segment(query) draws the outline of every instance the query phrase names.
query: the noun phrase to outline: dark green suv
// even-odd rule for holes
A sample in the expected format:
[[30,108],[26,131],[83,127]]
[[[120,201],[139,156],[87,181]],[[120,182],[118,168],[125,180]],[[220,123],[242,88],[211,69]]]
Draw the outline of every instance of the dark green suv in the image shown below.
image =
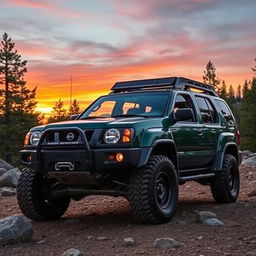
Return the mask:
[[239,193],[239,164],[241,160],[241,155],[239,151],[239,134],[234,117],[227,104],[218,97],[211,86],[181,77],[164,78],[119,82],[114,85],[110,94],[100,97],[78,116],[72,116],[74,120],[34,127],[30,130],[25,139],[25,148],[21,152],[21,162],[27,167],[23,171],[19,180],[17,192],[18,203],[24,215],[34,220],[46,220],[58,218],[66,212],[71,199],[79,200],[88,195],[104,195],[121,196],[127,198],[131,205],[135,218],[144,223],[161,223],[168,222],[175,213],[178,197],[178,184],[183,184],[188,181],[195,181],[211,187],[213,197],[217,203],[228,203],[236,201]]

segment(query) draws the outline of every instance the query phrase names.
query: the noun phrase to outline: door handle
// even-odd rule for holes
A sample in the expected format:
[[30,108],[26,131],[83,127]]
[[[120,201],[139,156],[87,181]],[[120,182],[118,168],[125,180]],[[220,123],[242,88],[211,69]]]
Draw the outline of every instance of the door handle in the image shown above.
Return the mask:
[[197,129],[197,131],[198,135],[202,135],[204,131],[204,129]]

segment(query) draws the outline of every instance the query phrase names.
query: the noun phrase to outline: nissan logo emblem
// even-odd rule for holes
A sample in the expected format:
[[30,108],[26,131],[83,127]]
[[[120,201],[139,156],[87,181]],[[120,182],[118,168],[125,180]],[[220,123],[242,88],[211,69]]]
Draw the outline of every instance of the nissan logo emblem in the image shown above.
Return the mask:
[[68,141],[72,141],[74,139],[75,135],[74,134],[70,132],[70,133],[67,134],[66,138]]

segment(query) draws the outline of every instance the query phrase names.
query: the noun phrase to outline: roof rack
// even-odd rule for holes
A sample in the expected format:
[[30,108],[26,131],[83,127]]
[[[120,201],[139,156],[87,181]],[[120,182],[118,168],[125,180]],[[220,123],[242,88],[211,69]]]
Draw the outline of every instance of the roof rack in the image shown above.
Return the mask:
[[156,78],[152,79],[136,80],[130,81],[116,82],[111,89],[113,93],[124,92],[145,89],[171,89],[169,88],[185,90],[196,91],[206,93],[210,95],[217,96],[213,86],[203,83],[186,78],[182,77],[167,77],[163,78]]

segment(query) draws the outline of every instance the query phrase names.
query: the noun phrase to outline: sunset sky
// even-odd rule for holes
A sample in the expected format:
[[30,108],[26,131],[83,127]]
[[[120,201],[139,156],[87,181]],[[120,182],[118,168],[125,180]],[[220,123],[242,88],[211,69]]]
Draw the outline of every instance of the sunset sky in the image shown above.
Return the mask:
[[82,109],[101,94],[107,92],[115,81],[129,80],[167,76],[183,76],[201,80],[206,63],[211,59],[217,70],[217,75],[229,85],[243,84],[245,79],[251,79],[253,74],[250,67],[255,66],[256,50],[256,0],[113,0],[0,0],[0,34],[7,32],[16,44],[16,48],[23,58],[28,60],[28,72],[25,78],[30,88],[37,86],[38,110],[49,113],[56,100],[61,99],[65,101],[67,108],[69,103],[71,74],[73,79],[73,97],[79,100]]

